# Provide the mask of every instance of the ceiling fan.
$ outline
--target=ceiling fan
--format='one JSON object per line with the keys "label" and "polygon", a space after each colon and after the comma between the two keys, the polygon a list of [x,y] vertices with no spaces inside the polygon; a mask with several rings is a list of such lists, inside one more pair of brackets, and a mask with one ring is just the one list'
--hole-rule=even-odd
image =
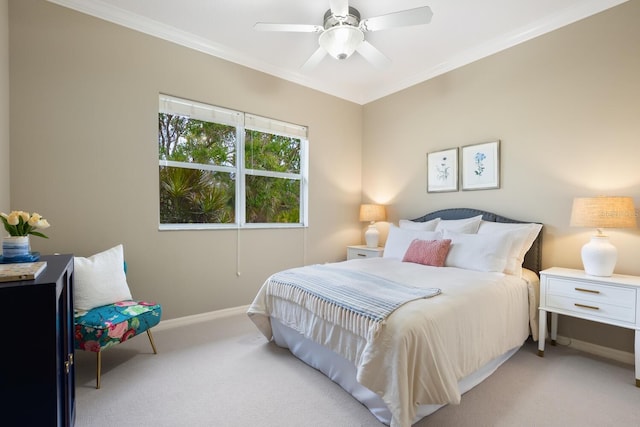
{"label": "ceiling fan", "polygon": [[376,48],[365,40],[365,33],[398,27],[425,24],[430,22],[433,14],[430,8],[426,6],[392,13],[369,18],[362,19],[358,10],[348,5],[348,0],[330,0],[330,8],[324,15],[324,25],[300,24],[286,24],[257,22],[253,28],[260,31],[304,32],[311,33],[319,33],[319,47],[303,65],[302,70],[313,68],[328,54],[337,59],[342,60],[349,58],[356,51],[374,66],[381,68],[387,65],[391,61]]}

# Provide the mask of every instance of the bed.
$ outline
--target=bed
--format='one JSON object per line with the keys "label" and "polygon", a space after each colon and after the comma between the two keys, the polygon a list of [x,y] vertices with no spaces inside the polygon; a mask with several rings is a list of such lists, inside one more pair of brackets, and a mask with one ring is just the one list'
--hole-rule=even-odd
{"label": "bed", "polygon": [[400,220],[398,227],[391,223],[383,257],[350,260],[336,263],[301,267],[278,272],[266,280],[248,310],[248,315],[265,337],[290,351],[307,364],[321,371],[367,407],[378,420],[393,427],[407,427],[447,404],[459,404],[463,394],[485,379],[518,350],[530,335],[537,341],[537,316],[542,224],[520,221],[477,209],[457,208],[436,211],[412,220]]}

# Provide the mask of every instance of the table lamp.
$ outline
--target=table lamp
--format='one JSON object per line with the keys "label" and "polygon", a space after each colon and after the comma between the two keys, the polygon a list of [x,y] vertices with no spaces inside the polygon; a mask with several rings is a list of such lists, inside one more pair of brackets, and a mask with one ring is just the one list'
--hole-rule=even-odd
{"label": "table lamp", "polygon": [[379,233],[375,224],[376,221],[382,221],[386,220],[386,211],[384,205],[368,204],[362,204],[360,207],[360,213],[359,217],[360,221],[369,221],[370,225],[365,233],[365,239],[367,247],[372,248],[378,247]]}
{"label": "table lamp", "polygon": [[590,241],[582,247],[581,254],[584,270],[588,275],[607,277],[612,276],[617,259],[617,248],[610,243],[608,236],[603,233],[602,228],[631,228],[636,227],[636,214],[632,197],[618,197],[600,196],[598,197],[574,198],[571,215],[570,225],[576,227],[596,227],[597,234],[593,235]]}

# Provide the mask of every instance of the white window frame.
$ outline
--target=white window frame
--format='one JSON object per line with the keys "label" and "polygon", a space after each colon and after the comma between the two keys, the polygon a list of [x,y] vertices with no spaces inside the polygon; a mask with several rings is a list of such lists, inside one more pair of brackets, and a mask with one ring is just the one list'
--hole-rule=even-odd
{"label": "white window frame", "polygon": [[[224,108],[163,94],[159,94],[159,113],[174,114],[205,121],[228,125],[236,127],[236,163],[235,167],[162,160],[159,159],[159,166],[177,167],[228,173],[236,173],[235,222],[231,223],[165,224],[160,223],[160,216],[158,211],[159,230],[185,230],[259,228],[293,228],[308,227],[308,128],[303,126]],[[298,180],[300,184],[300,222],[294,223],[246,223],[246,203],[245,180],[246,175],[253,175],[267,177]],[[250,130],[296,138],[300,139],[300,173],[288,173],[250,169],[245,168],[245,130]],[[161,205],[158,199],[158,209]]]}

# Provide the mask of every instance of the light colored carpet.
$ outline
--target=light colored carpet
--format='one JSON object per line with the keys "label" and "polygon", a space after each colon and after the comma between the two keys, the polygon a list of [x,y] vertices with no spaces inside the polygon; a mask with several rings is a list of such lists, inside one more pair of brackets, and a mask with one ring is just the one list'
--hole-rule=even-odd
{"label": "light colored carpet", "polygon": [[[338,427],[383,426],[366,408],[323,375],[296,359],[287,351],[267,342],[245,315],[233,315],[229,317],[153,332],[159,355],[153,354],[145,334],[103,352],[102,389],[95,390],[95,353],[76,351],[76,427],[181,426],[284,426]],[[636,388],[633,367],[563,347],[547,347],[545,358],[538,358],[536,344],[528,341],[520,351],[484,382],[464,395],[460,405],[449,405],[420,421],[416,426],[640,426],[640,388]]]}

